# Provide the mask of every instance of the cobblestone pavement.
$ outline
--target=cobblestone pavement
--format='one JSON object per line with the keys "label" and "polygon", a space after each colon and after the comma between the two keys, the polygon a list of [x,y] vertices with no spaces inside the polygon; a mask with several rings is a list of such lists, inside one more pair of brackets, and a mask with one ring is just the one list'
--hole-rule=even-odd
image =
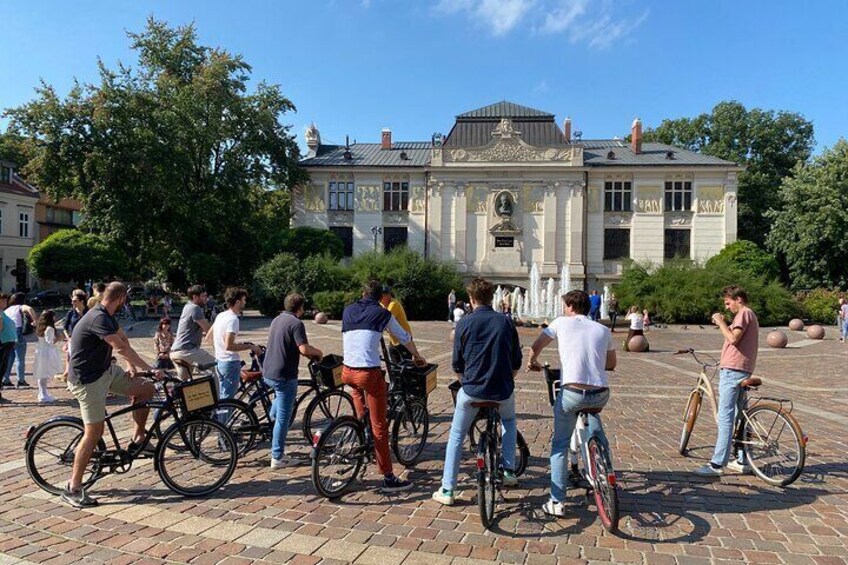
{"label": "cobblestone pavement", "polygon": [[[519,488],[507,491],[492,532],[484,532],[478,517],[470,457],[461,468],[461,496],[455,508],[442,507],[429,499],[440,482],[443,453],[451,418],[448,323],[414,323],[414,331],[424,355],[441,365],[439,387],[430,398],[431,428],[429,443],[421,463],[404,473],[417,485],[412,492],[390,497],[378,493],[376,467],[372,464],[364,482],[339,501],[322,500],[313,492],[307,463],[282,473],[270,472],[267,445],[243,458],[230,484],[207,499],[182,499],[166,489],[148,462],[123,475],[106,477],[94,489],[102,504],[92,510],[74,510],[36,488],[26,472],[22,449],[25,427],[58,414],[78,414],[77,405],[57,381],[52,390],[62,401],[49,407],[35,405],[35,389],[3,391],[12,402],[0,405],[0,562],[95,563],[259,563],[468,564],[496,561],[504,563],[698,563],[729,561],[763,563],[844,563],[848,557],[848,462],[848,407],[845,362],[848,349],[830,336],[822,342],[806,340],[803,333],[790,332],[790,349],[768,350],[763,329],[758,373],[766,383],[759,394],[793,399],[795,413],[809,439],[806,473],[788,489],[773,488],[751,476],[726,475],[719,480],[698,479],[690,472],[707,461],[715,438],[715,425],[707,409],[697,423],[688,459],[676,454],[683,408],[698,367],[688,358],[671,355],[681,346],[717,352],[722,339],[714,328],[693,326],[648,331],[652,352],[644,354],[620,353],[619,367],[611,376],[612,398],[603,415],[620,478],[622,511],[620,536],[606,534],[582,491],[569,491],[567,518],[553,520],[539,510],[548,494],[548,461],[551,417],[544,386],[538,374],[519,374],[517,400],[519,427],[531,447],[532,460]],[[311,340],[326,352],[341,352],[340,326],[306,323]],[[137,323],[130,334],[139,350],[151,354],[153,322]],[[244,321],[252,340],[264,341],[269,320],[256,317]],[[522,343],[529,346],[539,330],[521,329]],[[545,359],[554,363],[555,347],[547,348]],[[305,443],[295,450],[307,458]],[[290,437],[302,442],[295,428]]]}

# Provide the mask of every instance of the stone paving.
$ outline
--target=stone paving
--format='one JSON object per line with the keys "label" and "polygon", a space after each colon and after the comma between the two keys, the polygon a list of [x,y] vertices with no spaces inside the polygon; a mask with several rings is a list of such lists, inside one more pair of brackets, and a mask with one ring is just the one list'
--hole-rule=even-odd
{"label": "stone paving", "polygon": [[[759,394],[793,399],[795,414],[809,439],[806,471],[797,483],[786,489],[771,487],[751,476],[726,475],[719,480],[698,479],[690,472],[709,459],[716,427],[707,409],[695,427],[688,459],[676,454],[685,399],[699,369],[688,357],[671,355],[678,348],[691,347],[717,353],[722,339],[713,327],[674,327],[649,331],[650,354],[619,353],[619,367],[611,376],[612,398],[603,415],[619,476],[622,508],[621,531],[616,537],[605,532],[582,491],[569,491],[567,518],[554,520],[539,511],[548,494],[548,459],[552,417],[540,375],[519,373],[517,399],[520,429],[530,445],[532,459],[518,489],[507,491],[492,532],[483,531],[478,518],[471,457],[461,467],[461,496],[455,508],[442,507],[429,498],[440,482],[444,448],[451,419],[449,324],[430,322],[412,324],[424,356],[441,365],[438,389],[430,396],[431,428],[429,443],[421,462],[403,473],[417,484],[413,491],[393,497],[378,493],[376,467],[371,465],[364,481],[339,501],[327,501],[315,495],[309,478],[308,449],[295,427],[290,436],[304,464],[281,473],[271,473],[266,444],[243,458],[229,485],[207,499],[183,499],[164,488],[149,463],[139,465],[125,475],[105,477],[93,489],[102,504],[90,510],[71,509],[35,487],[26,472],[22,448],[26,426],[60,414],[78,414],[76,404],[57,381],[52,392],[62,400],[52,407],[35,405],[35,389],[3,391],[11,403],[0,404],[0,564],[21,562],[68,563],[182,563],[205,564],[278,563],[309,564],[324,563],[461,565],[497,561],[503,563],[670,563],[744,562],[759,563],[845,563],[848,558],[848,432],[848,402],[844,368],[848,349],[830,335],[823,341],[808,341],[803,333],[791,332],[788,350],[768,350],[763,329],[758,373],[766,383]],[[341,342],[338,323],[320,326],[307,322],[310,339],[326,352],[340,352]],[[137,349],[151,356],[153,321],[136,324],[130,333]],[[242,323],[250,340],[263,342],[270,320],[250,316]],[[539,330],[521,329],[522,345],[530,345]],[[551,345],[542,359],[555,363],[555,348]]]}

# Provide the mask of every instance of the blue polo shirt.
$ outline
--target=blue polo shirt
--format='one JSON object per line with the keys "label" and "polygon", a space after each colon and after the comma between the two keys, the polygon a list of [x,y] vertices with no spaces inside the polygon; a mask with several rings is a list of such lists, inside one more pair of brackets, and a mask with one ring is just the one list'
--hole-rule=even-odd
{"label": "blue polo shirt", "polygon": [[516,328],[511,320],[487,306],[478,306],[472,313],[462,318],[455,328],[452,365],[454,372],[462,374],[461,383],[466,394],[477,399],[493,401],[502,401],[508,399],[514,391],[514,383],[513,372],[521,368],[522,358],[521,348]]}

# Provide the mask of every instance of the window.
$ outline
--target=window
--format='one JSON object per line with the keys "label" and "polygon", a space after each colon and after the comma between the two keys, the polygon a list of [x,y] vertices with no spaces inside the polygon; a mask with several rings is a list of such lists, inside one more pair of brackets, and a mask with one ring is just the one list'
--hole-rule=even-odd
{"label": "window", "polygon": [[404,227],[384,227],[384,252],[388,252],[397,247],[405,246],[407,244],[408,234],[408,228]]}
{"label": "window", "polygon": [[336,235],[344,244],[344,248],[343,257],[352,257],[353,253],[353,227],[330,227],[330,231]]}
{"label": "window", "polygon": [[19,236],[23,238],[29,238],[29,212],[19,212]]}
{"label": "window", "polygon": [[354,210],[354,182],[347,182],[340,181],[329,183],[329,203],[328,210],[350,211]]}
{"label": "window", "polygon": [[3,166],[4,167],[0,167],[0,182],[7,184],[11,184],[11,168]]}
{"label": "window", "polygon": [[384,204],[383,209],[386,211],[404,211],[408,209],[409,189],[409,182],[384,182]]}
{"label": "window", "polygon": [[692,181],[667,181],[665,184],[665,211],[690,211],[692,208]]}
{"label": "window", "polygon": [[633,209],[631,207],[632,197],[632,183],[629,181],[609,181],[605,183],[604,198],[605,196],[604,207],[604,211],[622,211],[629,212]]}
{"label": "window", "polygon": [[73,211],[49,206],[46,209],[46,222],[48,223],[64,225],[70,226],[75,225],[74,222]]}
{"label": "window", "polygon": [[691,231],[687,229],[666,229],[664,237],[664,259],[673,259],[678,258],[689,259],[691,255]]}
{"label": "window", "polygon": [[627,258],[630,256],[630,229],[623,229],[615,228],[613,229],[605,229],[604,234],[604,259],[609,260]]}

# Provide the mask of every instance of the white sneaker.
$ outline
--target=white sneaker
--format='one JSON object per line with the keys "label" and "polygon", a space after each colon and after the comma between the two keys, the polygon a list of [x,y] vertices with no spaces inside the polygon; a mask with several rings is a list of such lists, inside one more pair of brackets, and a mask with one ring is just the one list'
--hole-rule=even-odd
{"label": "white sneaker", "polygon": [[55,402],[57,400],[52,396],[48,394],[43,396],[39,395],[38,402],[41,404],[47,404]]}
{"label": "white sneaker", "polygon": [[293,462],[289,459],[284,456],[282,458],[278,459],[271,458],[270,468],[273,470],[278,470],[287,468],[293,466]]}
{"label": "white sneaker", "polygon": [[727,468],[732,471],[742,474],[752,474],[752,469],[750,465],[746,464],[733,460],[728,463]]}
{"label": "white sneaker", "polygon": [[563,503],[559,502],[549,499],[542,507],[543,512],[548,515],[560,518],[565,516],[565,508]]}
{"label": "white sneaker", "polygon": [[455,495],[453,491],[446,492],[440,487],[437,491],[432,494],[432,499],[442,504],[443,505],[450,506],[454,505],[455,501]]}
{"label": "white sneaker", "polygon": [[707,464],[694,471],[695,474],[700,476],[707,477],[717,477],[723,475],[723,469],[720,468],[716,469],[711,464]]}

